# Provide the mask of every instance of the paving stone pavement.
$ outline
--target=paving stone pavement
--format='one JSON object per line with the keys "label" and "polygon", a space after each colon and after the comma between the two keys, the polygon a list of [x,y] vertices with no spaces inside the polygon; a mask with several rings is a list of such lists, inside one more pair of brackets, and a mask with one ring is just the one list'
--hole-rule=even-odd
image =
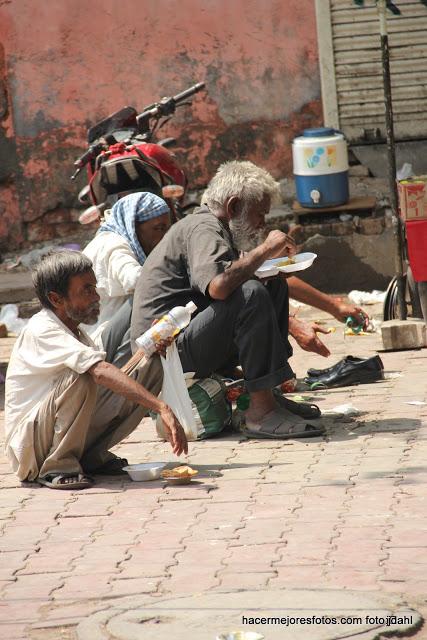
{"label": "paving stone pavement", "polygon": [[[165,487],[162,482],[133,483],[126,478],[99,478],[95,487],[83,492],[52,491],[34,484],[21,485],[14,477],[4,456],[0,461],[0,592],[0,638],[15,640],[77,639],[77,624],[116,606],[126,597],[171,598],[220,593],[225,590],[270,591],[305,589],[343,591],[389,597],[427,616],[427,405],[407,404],[414,400],[427,403],[427,350],[381,353],[387,372],[396,372],[382,383],[315,392],[316,401],[323,410],[350,402],[362,412],[358,417],[326,417],[327,437],[309,440],[281,441],[244,440],[235,432],[218,439],[191,443],[187,461],[201,472],[191,486]],[[381,348],[380,336],[346,337],[340,329],[325,338],[333,353],[330,362],[296,348],[292,365],[301,378],[308,366],[325,367],[347,354],[366,356]],[[146,420],[115,451],[132,461],[175,460],[167,445],[157,440],[151,420]],[[338,327],[338,323],[319,312],[306,310],[300,313]],[[9,353],[13,340],[0,341],[0,354]],[[415,634],[416,640],[427,638],[425,626]]]}

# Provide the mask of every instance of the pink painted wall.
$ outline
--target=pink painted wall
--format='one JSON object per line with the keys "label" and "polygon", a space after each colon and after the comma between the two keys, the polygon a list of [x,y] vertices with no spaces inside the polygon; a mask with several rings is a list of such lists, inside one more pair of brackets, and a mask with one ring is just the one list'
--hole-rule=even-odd
{"label": "pink painted wall", "polygon": [[52,3],[33,0],[13,0],[0,5],[0,246],[45,239],[73,232],[76,222],[76,193],[84,183],[83,177],[77,186],[69,181],[73,160],[83,150],[87,125],[128,103],[139,109],[162,96],[173,94],[200,80],[207,81],[207,92],[196,97],[192,108],[182,109],[163,132],[179,138],[177,152],[194,186],[206,184],[220,162],[234,158],[250,159],[266,167],[277,177],[291,173],[290,140],[304,127],[321,123],[320,90],[313,0],[112,0],[58,0]]}

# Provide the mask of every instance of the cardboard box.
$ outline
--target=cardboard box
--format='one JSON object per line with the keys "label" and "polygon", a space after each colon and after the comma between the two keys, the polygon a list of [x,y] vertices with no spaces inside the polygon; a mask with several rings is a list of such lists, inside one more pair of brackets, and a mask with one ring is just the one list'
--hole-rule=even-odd
{"label": "cardboard box", "polygon": [[400,214],[403,220],[408,221],[420,220],[427,219],[427,176],[415,176],[409,179],[398,181],[398,189]]}

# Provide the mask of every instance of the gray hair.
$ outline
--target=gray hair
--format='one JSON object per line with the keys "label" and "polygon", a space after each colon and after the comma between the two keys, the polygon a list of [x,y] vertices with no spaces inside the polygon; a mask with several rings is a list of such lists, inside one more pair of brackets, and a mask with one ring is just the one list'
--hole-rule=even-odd
{"label": "gray hair", "polygon": [[92,262],[87,256],[77,251],[69,250],[54,250],[43,256],[33,270],[32,275],[33,284],[38,298],[43,308],[54,309],[48,297],[49,292],[55,292],[62,296],[66,297],[68,292],[70,280],[73,276],[86,273],[92,269]]}
{"label": "gray hair", "polygon": [[270,196],[272,204],[277,204],[281,202],[280,184],[274,180],[269,172],[249,161],[231,161],[221,164],[216,173],[210,182],[203,196],[202,203],[207,205],[213,211],[221,209],[229,197],[236,196],[247,205],[250,202],[260,202],[265,195]]}

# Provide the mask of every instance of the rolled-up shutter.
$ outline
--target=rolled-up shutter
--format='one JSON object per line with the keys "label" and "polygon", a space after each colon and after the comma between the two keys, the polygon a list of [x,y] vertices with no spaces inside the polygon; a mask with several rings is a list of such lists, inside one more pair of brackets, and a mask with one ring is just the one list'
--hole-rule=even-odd
{"label": "rolled-up shutter", "polygon": [[[316,0],[316,6],[322,91],[325,125],[336,127],[343,131],[349,141],[355,143],[385,139],[383,84],[378,15],[374,0],[365,0],[365,7],[358,7],[350,0]],[[427,8],[418,0],[398,0],[397,4],[403,13],[399,17],[387,12],[391,65],[391,76],[395,134],[397,140],[413,140],[427,137]]]}

